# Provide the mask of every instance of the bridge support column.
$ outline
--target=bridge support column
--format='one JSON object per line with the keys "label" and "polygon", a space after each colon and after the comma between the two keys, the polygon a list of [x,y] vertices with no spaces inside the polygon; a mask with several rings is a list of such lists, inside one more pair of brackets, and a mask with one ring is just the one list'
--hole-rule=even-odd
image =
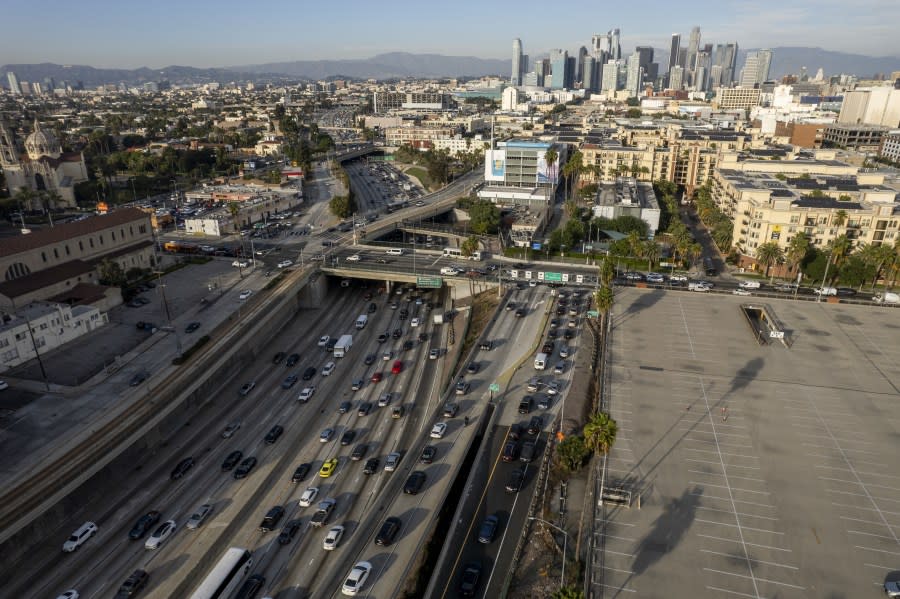
{"label": "bridge support column", "polygon": [[392,290],[392,281],[390,280],[386,280],[385,283],[386,295],[390,297]]}
{"label": "bridge support column", "polygon": [[318,275],[313,275],[308,284],[302,288],[298,296],[298,307],[306,309],[315,309],[320,308],[327,292],[327,277],[318,272]]}

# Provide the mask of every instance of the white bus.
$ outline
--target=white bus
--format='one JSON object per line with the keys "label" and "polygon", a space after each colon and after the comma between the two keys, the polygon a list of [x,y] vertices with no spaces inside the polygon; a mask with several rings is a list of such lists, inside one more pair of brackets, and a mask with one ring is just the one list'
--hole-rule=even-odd
{"label": "white bus", "polygon": [[251,551],[241,548],[229,548],[206,578],[191,596],[191,599],[227,599],[233,595],[240,586],[252,567],[253,562]]}
{"label": "white bus", "polygon": [[445,247],[443,250],[443,256],[448,257],[462,257],[462,252],[460,248],[455,248]]}

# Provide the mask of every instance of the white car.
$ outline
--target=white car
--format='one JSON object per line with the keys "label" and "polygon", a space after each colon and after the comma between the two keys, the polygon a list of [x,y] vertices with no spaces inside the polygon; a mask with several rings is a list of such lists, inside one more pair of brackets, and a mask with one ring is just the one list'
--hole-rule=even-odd
{"label": "white car", "polygon": [[651,272],[646,275],[646,280],[647,282],[659,284],[660,283],[664,283],[665,279],[663,274]]}
{"label": "white car", "polygon": [[248,299],[252,294],[252,290],[245,290],[240,293],[239,298],[242,301]]}
{"label": "white car", "polygon": [[321,374],[323,376],[328,376],[333,373],[336,366],[334,361],[328,361],[323,367]]}
{"label": "white car", "polygon": [[63,552],[73,552],[91,537],[98,532],[98,528],[96,524],[92,522],[86,522],[74,532],[70,536],[65,542],[62,548]]}
{"label": "white car", "polygon": [[342,587],[342,594],[350,596],[354,596],[358,594],[365,583],[369,574],[373,568],[370,562],[361,561],[357,563],[350,572]]}
{"label": "white car", "polygon": [[384,470],[390,472],[395,471],[397,467],[402,456],[399,452],[393,452],[387,455]]}
{"label": "white car", "polygon": [[241,426],[243,424],[239,421],[235,421],[228,424],[222,433],[222,438],[229,438],[233,436]]}
{"label": "white car", "polygon": [[326,335],[324,335],[319,338],[317,345],[320,347],[326,347],[327,345],[330,340],[330,336]]}
{"label": "white car", "polygon": [[76,589],[72,589],[64,591],[57,599],[79,599],[80,595]]}
{"label": "white car", "polygon": [[212,513],[213,509],[212,504],[205,504],[200,506],[194,514],[190,518],[186,524],[186,529],[194,530],[198,528],[208,517]]}
{"label": "white car", "polygon": [[315,487],[308,487],[303,493],[299,501],[299,507],[309,507],[313,503],[319,492],[319,488]]}
{"label": "white car", "polygon": [[168,520],[161,525],[160,525],[152,535],[148,539],[145,543],[145,548],[149,550],[154,550],[159,548],[176,530],[176,522],[173,520]]}
{"label": "white car", "polygon": [[249,262],[248,262],[244,260],[236,260],[232,262],[232,267],[246,268],[249,266]]}
{"label": "white car", "polygon": [[357,262],[361,260],[361,256],[359,254],[355,254],[350,256],[346,258],[346,261]]}
{"label": "white car", "polygon": [[744,289],[760,289],[761,285],[759,281],[746,280],[739,283],[739,288]]}
{"label": "white car", "polygon": [[537,281],[535,280],[530,280],[529,283],[529,287],[536,287],[537,285]]}
{"label": "white car", "polygon": [[290,266],[294,263],[290,260],[285,260],[278,262],[277,267],[280,268],[285,268]]}
{"label": "white car", "polygon": [[458,274],[458,273],[457,269],[451,266],[446,266],[448,267],[442,267],[440,270],[440,274],[443,275],[450,276],[454,276]]}
{"label": "white car", "polygon": [[316,390],[316,386],[313,385],[308,387],[303,388],[299,394],[298,399],[300,401],[307,402],[313,396]]}
{"label": "white car", "polygon": [[413,327],[417,327],[420,325],[421,321],[419,318],[413,318],[410,323],[410,326]]}
{"label": "white car", "polygon": [[323,542],[323,549],[327,551],[332,551],[338,547],[344,531],[344,527],[340,525],[337,525],[330,528]]}
{"label": "white car", "polygon": [[670,275],[670,281],[677,282],[687,282],[689,278],[685,275],[677,274],[673,274],[675,275]]}
{"label": "white car", "polygon": [[430,437],[433,438],[439,439],[443,438],[447,428],[447,423],[443,422],[439,422],[434,425],[430,433]]}
{"label": "white car", "polygon": [[5,390],[9,388],[9,384],[4,381],[0,381],[0,390]]}
{"label": "white car", "polygon": [[690,282],[688,287],[689,291],[700,292],[708,292],[711,288],[703,282]]}
{"label": "white car", "polygon": [[746,289],[736,289],[731,291],[733,295],[744,296],[748,296],[752,295],[751,291],[750,291]]}

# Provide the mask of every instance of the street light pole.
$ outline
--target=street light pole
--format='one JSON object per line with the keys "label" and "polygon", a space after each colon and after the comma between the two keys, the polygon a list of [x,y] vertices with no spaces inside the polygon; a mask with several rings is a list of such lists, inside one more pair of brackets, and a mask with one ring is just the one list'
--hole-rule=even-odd
{"label": "street light pole", "polygon": [[564,535],[564,542],[562,566],[562,571],[560,585],[561,590],[565,584],[565,566],[567,551],[567,543],[568,533],[563,529],[541,518],[530,516],[527,520],[535,520],[550,526],[560,532]]}

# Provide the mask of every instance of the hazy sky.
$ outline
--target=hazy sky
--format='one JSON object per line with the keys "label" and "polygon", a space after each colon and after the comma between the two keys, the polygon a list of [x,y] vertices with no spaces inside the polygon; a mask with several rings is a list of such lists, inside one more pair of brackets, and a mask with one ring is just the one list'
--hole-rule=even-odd
{"label": "hazy sky", "polygon": [[358,0],[311,2],[307,0],[216,0],[32,0],[5,3],[0,38],[0,64],[48,62],[130,68],[142,66],[157,68],[174,64],[202,67],[327,58],[367,58],[379,53],[396,51],[509,58],[512,38],[521,37],[526,53],[541,54],[554,47],[572,50],[589,43],[592,34],[618,27],[622,32],[623,52],[629,54],[636,44],[667,48],[670,34],[681,31],[685,46],[691,26],[701,25],[703,43],[737,41],[742,48],[777,46],[811,46],[877,56],[900,56],[900,0],[744,0],[648,0],[621,3],[598,0],[571,0],[564,2],[521,0],[500,1]]}

